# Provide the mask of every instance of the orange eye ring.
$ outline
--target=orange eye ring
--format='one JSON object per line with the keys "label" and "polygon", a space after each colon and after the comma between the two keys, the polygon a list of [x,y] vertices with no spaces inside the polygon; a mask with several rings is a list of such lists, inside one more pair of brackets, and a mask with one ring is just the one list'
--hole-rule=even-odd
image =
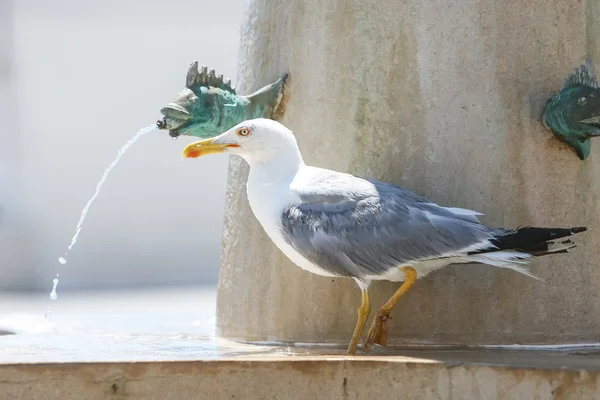
{"label": "orange eye ring", "polygon": [[250,129],[246,128],[240,128],[237,132],[238,135],[244,137],[249,136],[251,132]]}

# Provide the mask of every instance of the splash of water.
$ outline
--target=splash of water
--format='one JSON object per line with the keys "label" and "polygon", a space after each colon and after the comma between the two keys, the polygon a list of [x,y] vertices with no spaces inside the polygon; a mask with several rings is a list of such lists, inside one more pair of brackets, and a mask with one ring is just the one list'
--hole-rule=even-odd
{"label": "splash of water", "polygon": [[64,265],[67,261],[65,257],[67,256],[69,251],[70,251],[77,241],[85,218],[91,205],[98,195],[108,175],[128,149],[143,135],[157,128],[156,124],[152,124],[138,131],[135,136],[126,143],[119,151],[116,158],[113,161],[106,169],[97,185],[95,193],[93,195],[87,203],[81,213],[76,229],[75,233],[68,248],[64,256],[58,259],[59,263]]}

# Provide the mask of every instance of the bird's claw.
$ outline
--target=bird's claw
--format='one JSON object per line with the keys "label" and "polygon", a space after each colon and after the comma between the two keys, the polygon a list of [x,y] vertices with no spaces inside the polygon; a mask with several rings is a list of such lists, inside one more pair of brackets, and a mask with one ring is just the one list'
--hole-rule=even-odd
{"label": "bird's claw", "polygon": [[372,349],[374,343],[384,346],[387,346],[388,330],[389,332],[388,320],[391,319],[388,313],[378,313],[375,317],[371,326],[364,344],[364,353],[369,353]]}
{"label": "bird's claw", "polygon": [[375,334],[374,343],[378,344],[385,347],[387,346],[389,327],[388,321],[392,318],[388,316],[382,316],[381,318],[381,322],[380,326],[378,330]]}

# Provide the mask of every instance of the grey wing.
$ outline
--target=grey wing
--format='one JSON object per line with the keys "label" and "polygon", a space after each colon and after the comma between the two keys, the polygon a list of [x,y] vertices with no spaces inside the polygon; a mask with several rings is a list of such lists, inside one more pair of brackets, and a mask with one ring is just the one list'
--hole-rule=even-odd
{"label": "grey wing", "polygon": [[446,257],[470,246],[491,247],[488,241],[494,232],[477,221],[475,212],[461,209],[444,208],[428,201],[402,188],[389,184],[355,178],[362,189],[357,190],[351,181],[326,186],[322,180],[318,185],[302,187],[298,194],[303,201],[284,210],[281,217],[283,235],[287,242],[305,258],[334,275],[360,278],[365,275],[380,274],[405,263]]}

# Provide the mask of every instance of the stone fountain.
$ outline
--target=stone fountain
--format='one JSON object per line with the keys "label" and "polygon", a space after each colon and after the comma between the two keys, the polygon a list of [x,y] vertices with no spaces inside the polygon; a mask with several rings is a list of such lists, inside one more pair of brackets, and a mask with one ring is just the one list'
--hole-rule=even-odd
{"label": "stone fountain", "polygon": [[[350,1],[249,0],[242,24],[237,89],[217,74],[192,64],[184,90],[164,109],[159,125],[172,135],[213,136],[251,115],[277,118],[295,131],[308,163],[400,184],[441,204],[450,204],[484,212],[486,224],[506,226],[583,224],[591,228],[573,254],[541,259],[531,268],[544,282],[528,279],[514,272],[474,266],[451,267],[418,282],[392,313],[390,348],[368,357],[342,355],[354,325],[360,294],[352,282],[315,276],[296,268],[274,247],[255,220],[245,198],[246,165],[232,156],[230,164],[224,239],[217,299],[217,337],[244,342],[277,342],[281,351],[268,357],[260,354],[161,362],[149,361],[54,365],[8,365],[0,367],[0,393],[11,393],[12,398],[53,398],[47,393],[60,393],[62,398],[122,398],[165,399],[173,396],[223,398],[317,398],[517,398],[599,398],[600,377],[597,345],[600,341],[600,273],[596,265],[600,242],[596,227],[599,220],[600,159],[593,150],[583,163],[541,123],[545,105],[563,86],[565,77],[585,59],[600,60],[599,1],[459,1]],[[383,302],[397,286],[379,283],[372,289],[374,308]]]}

